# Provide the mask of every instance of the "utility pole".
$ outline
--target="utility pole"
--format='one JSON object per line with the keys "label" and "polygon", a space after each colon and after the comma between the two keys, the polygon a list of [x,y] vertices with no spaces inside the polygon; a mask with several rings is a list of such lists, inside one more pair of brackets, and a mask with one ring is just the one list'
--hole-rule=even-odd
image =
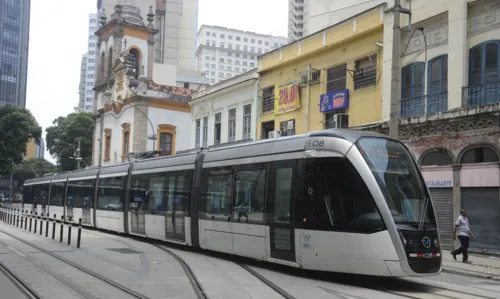
{"label": "utility pole", "polygon": [[392,39],[393,43],[392,54],[391,81],[390,113],[389,128],[389,137],[396,139],[398,139],[399,135],[400,104],[400,97],[401,89],[400,78],[401,74],[400,61],[400,54],[401,34],[400,19],[401,7],[400,0],[394,0],[393,17],[393,35]]}

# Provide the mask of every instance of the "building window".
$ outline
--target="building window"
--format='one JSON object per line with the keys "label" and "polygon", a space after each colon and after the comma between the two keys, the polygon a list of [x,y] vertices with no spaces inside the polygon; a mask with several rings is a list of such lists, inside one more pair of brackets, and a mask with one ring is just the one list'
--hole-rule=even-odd
{"label": "building window", "polygon": [[196,148],[200,147],[200,137],[201,123],[201,119],[197,119],[196,122],[195,140],[195,146]]}
{"label": "building window", "polygon": [[435,149],[426,153],[421,159],[420,165],[423,166],[439,166],[452,165],[453,163],[452,159],[450,155],[446,149]]}
{"label": "building window", "polygon": [[289,120],[280,122],[280,126],[281,136],[291,136],[295,135],[295,120],[293,119],[291,120]]}
{"label": "building window", "polygon": [[233,36],[232,35],[228,35],[228,39],[231,40],[233,39]]}
{"label": "building window", "polygon": [[236,36],[235,39],[236,41],[240,41],[242,39],[238,36]]}
{"label": "building window", "polygon": [[377,62],[376,60],[377,56],[373,55],[362,59],[355,62],[356,66],[356,69],[354,73],[354,88],[355,90],[372,86],[376,86],[377,76]]}
{"label": "building window", "polygon": [[235,72],[240,72],[240,68],[239,67],[235,67]]}
{"label": "building window", "polygon": [[220,47],[223,48],[225,47],[225,43],[224,42],[220,42]]}
{"label": "building window", "polygon": [[228,43],[228,49],[232,49],[232,44],[230,43]]}
{"label": "building window", "polygon": [[216,37],[216,33],[215,32],[211,34],[213,35],[211,36]]}
{"label": "building window", "polygon": [[211,68],[216,68],[216,65],[215,64],[211,64]]}
{"label": "building window", "polygon": [[206,32],[206,36],[210,36],[212,34],[210,32]]}
{"label": "building window", "polygon": [[108,128],[104,130],[105,135],[104,136],[104,149],[105,147],[104,154],[104,161],[110,161],[111,153],[111,139],[112,133],[111,129]]}
{"label": "building window", "polygon": [[113,50],[111,47],[108,52],[108,66],[107,64],[108,70],[108,76],[110,76],[112,72],[113,64]]}
{"label": "building window", "polygon": [[251,104],[247,105],[246,104],[243,108],[243,140],[249,140],[251,137]]}
{"label": "building window", "polygon": [[130,148],[130,124],[128,123],[124,123],[121,125],[122,129],[122,160],[126,157],[129,152]]}
{"label": "building window", "polygon": [[447,111],[448,104],[447,95],[447,91],[448,83],[447,79],[448,71],[448,59],[447,55],[443,55],[433,59],[429,63],[429,75],[427,97],[427,114],[434,114],[440,112]]}
{"label": "building window", "polygon": [[101,53],[100,64],[100,74],[101,78],[104,78],[105,74],[105,53],[103,53],[105,52]]}
{"label": "building window", "polygon": [[161,151],[160,155],[163,156],[167,156],[175,154],[175,145],[176,127],[172,125],[164,124],[158,126],[158,131],[157,135],[159,136],[159,140],[158,147],[157,149]]}
{"label": "building window", "polygon": [[134,57],[135,61],[135,70],[134,77],[137,79],[139,77],[141,68],[141,60],[142,58],[138,49],[134,48],[132,48],[129,50],[129,54],[130,54]]}
{"label": "building window", "polygon": [[216,114],[215,113],[215,117],[214,134],[214,144],[217,145],[221,143],[221,114],[220,112]]}
{"label": "building window", "polygon": [[203,119],[203,147],[207,147],[208,135],[208,116],[205,116]]}
{"label": "building window", "polygon": [[183,86],[185,89],[189,89],[190,85],[188,82],[184,82],[183,85]]}
{"label": "building window", "polygon": [[402,83],[401,106],[401,117],[407,117],[420,116],[424,114],[423,87],[424,70],[425,66],[423,62],[418,62],[405,66],[402,70]]}
{"label": "building window", "polygon": [[272,87],[265,88],[263,91],[262,108],[262,112],[269,112],[274,110],[274,86],[270,86]]}
{"label": "building window", "polygon": [[236,108],[234,108],[229,110],[228,121],[228,127],[229,125],[228,132],[228,141],[230,142],[234,142],[236,137]]}
{"label": "building window", "polygon": [[331,68],[327,70],[327,89],[326,91],[327,93],[347,88],[346,87],[346,64],[337,67]]}
{"label": "building window", "polygon": [[225,62],[224,58],[220,58],[219,61],[219,62],[224,63]]}
{"label": "building window", "polygon": [[466,151],[461,158],[460,161],[461,164],[485,163],[499,162],[499,157],[495,151],[489,148],[485,147],[476,147]]}

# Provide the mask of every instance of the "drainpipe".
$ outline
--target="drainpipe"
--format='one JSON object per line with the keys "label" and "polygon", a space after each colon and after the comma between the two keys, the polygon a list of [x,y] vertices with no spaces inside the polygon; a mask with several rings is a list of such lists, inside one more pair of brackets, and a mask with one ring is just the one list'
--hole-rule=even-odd
{"label": "drainpipe", "polygon": [[253,140],[257,140],[257,126],[260,119],[260,113],[261,109],[260,104],[260,99],[259,95],[260,91],[260,85],[259,76],[257,73],[257,81],[255,82],[254,99],[254,103],[253,107],[255,107],[255,114],[254,112],[255,118],[255,125],[252,125],[252,130],[253,130],[252,134],[252,138]]}
{"label": "drainpipe", "polygon": [[[310,93],[310,86],[309,82],[307,82],[306,97],[306,120],[305,129],[305,133],[309,132],[309,111]],[[309,81],[311,73],[311,64],[308,64],[308,81]]]}

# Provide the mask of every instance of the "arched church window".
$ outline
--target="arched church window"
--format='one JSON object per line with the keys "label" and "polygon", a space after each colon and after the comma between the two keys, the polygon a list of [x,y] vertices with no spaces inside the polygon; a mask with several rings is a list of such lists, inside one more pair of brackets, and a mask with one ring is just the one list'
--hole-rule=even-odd
{"label": "arched church window", "polygon": [[133,57],[134,55],[135,65],[135,73],[134,75],[136,79],[139,77],[140,72],[140,68],[141,62],[140,55],[139,51],[135,48],[131,48],[129,52]]}
{"label": "arched church window", "polygon": [[108,52],[108,76],[110,76],[112,72],[113,64],[113,50],[111,47]]}
{"label": "arched church window", "polygon": [[421,161],[421,166],[439,166],[452,165],[453,163],[452,159],[447,150],[445,149],[436,149],[426,153],[422,158]]}
{"label": "arched church window", "polygon": [[486,147],[476,147],[466,151],[463,155],[461,159],[461,164],[483,163],[494,162],[498,162],[499,158],[497,154],[494,150],[491,149]]}

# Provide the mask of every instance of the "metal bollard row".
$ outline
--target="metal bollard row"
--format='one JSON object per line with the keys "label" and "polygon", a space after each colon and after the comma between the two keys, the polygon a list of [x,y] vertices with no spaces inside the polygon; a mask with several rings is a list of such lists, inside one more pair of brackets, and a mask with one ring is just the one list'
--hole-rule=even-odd
{"label": "metal bollard row", "polygon": [[10,207],[5,207],[0,209],[0,221],[22,229],[32,231],[32,227],[35,234],[39,233],[40,236],[43,236],[43,232],[44,220],[45,222],[45,237],[49,237],[49,223],[52,222],[52,239],[55,239],[56,224],[60,222],[60,233],[59,240],[62,244],[64,233],[64,224],[68,225],[67,245],[71,245],[72,227],[77,225],[77,248],[81,247],[81,241],[82,219],[79,217],[78,224],[73,221],[71,216],[68,217],[68,222],[65,221],[65,217],[61,215],[61,220],[57,220],[57,216],[55,213],[52,219],[49,214],[40,213],[40,215],[36,212],[25,210],[17,209]]}

